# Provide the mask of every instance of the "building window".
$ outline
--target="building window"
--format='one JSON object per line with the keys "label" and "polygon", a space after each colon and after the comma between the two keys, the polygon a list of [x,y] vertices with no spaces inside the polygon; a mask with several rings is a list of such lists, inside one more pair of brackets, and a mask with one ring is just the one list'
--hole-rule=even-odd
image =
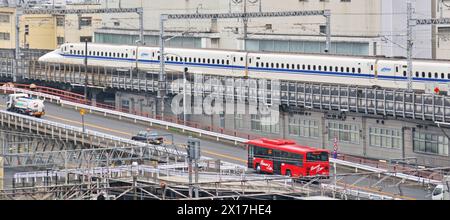
{"label": "building window", "polygon": [[328,131],[329,135],[328,140],[332,141],[336,138],[338,138],[339,142],[354,144],[360,144],[360,134],[359,130],[360,130],[358,125],[349,124],[334,122],[329,122],[328,125],[329,133]]}
{"label": "building window", "polygon": [[60,45],[64,44],[64,40],[65,42],[64,37],[57,37],[57,44]]}
{"label": "building window", "polygon": [[92,18],[90,17],[82,17],[80,20],[80,27],[88,27],[92,26]]}
{"label": "building window", "polygon": [[294,136],[310,138],[319,138],[319,125],[318,121],[314,120],[302,119],[289,118],[289,134]]}
{"label": "building window", "polygon": [[0,32],[0,40],[10,40],[10,33],[8,33]]}
{"label": "building window", "polygon": [[370,128],[370,146],[375,147],[394,149],[401,149],[402,147],[402,140],[403,138],[400,130],[390,129],[374,128]]}
{"label": "building window", "polygon": [[234,116],[234,128],[237,129],[243,129],[244,127],[244,115],[237,114],[235,115]]}
{"label": "building window", "polygon": [[61,27],[65,26],[65,18],[63,17],[58,17],[56,21],[57,22],[57,26]]}
{"label": "building window", "polygon": [[418,153],[422,153],[433,154],[443,156],[449,156],[449,139],[446,137],[442,135],[431,134],[419,132],[414,132],[414,151]]}
{"label": "building window", "polygon": [[251,115],[251,130],[261,132],[268,133],[279,134],[280,132],[279,123],[270,117],[262,117],[259,115]]}
{"label": "building window", "polygon": [[10,15],[8,14],[0,14],[0,23],[10,23]]}

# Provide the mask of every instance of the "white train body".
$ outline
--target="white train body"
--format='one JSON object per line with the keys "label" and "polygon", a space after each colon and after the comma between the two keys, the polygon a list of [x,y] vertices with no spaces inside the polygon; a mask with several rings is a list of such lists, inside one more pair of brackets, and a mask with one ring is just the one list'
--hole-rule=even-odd
{"label": "white train body", "polygon": [[[197,49],[182,49],[166,48],[166,67],[168,71],[183,71],[184,67],[188,67],[190,73],[207,74],[272,79],[337,84],[354,85],[370,87],[375,86],[389,88],[407,88],[407,62],[403,59],[380,59],[373,57],[360,57],[329,55],[286,54],[280,53],[253,53],[225,50]],[[99,44],[89,44],[88,49],[88,65],[121,68],[137,68],[151,70],[159,70],[159,47],[151,47],[123,46]],[[442,91],[449,91],[450,75],[450,61],[428,60],[414,60],[413,65],[413,89],[432,93],[436,87]],[[78,43],[69,43],[63,45],[58,49],[40,58],[41,62],[76,64],[83,64],[85,45]]]}

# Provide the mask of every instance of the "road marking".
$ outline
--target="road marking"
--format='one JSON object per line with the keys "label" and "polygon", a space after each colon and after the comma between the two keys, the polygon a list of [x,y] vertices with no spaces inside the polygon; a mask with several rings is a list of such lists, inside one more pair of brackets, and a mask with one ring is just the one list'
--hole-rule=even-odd
{"label": "road marking", "polygon": [[[235,157],[218,153],[211,151],[206,150],[202,150],[204,153],[215,156],[219,156],[223,158],[231,159],[231,160],[245,163],[248,161]],[[109,131],[114,133],[121,134],[129,136],[133,136],[133,134],[128,133],[120,131],[113,129],[102,127],[100,126],[87,123],[85,123],[85,126],[90,126],[88,127],[96,128],[102,130]],[[47,117],[62,121],[69,122],[75,124],[82,125],[82,123],[80,122],[67,119],[49,115],[46,115]]]}

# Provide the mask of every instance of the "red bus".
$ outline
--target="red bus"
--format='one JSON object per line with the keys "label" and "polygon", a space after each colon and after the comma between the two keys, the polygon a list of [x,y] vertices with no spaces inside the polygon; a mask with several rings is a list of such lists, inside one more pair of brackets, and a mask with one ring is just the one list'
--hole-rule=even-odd
{"label": "red bus", "polygon": [[265,173],[290,176],[297,178],[319,176],[329,176],[330,167],[329,158],[330,152],[326,150],[313,148],[311,147],[297,145],[294,141],[284,140],[256,139],[258,140],[252,140],[247,142],[248,154],[248,168],[254,169],[259,173]]}

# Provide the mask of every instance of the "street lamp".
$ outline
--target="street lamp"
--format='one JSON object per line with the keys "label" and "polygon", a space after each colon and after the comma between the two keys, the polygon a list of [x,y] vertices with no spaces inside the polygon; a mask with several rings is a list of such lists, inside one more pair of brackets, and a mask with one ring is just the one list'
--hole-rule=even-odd
{"label": "street lamp", "polygon": [[188,70],[188,68],[184,59],[184,58],[179,55],[171,53],[166,53],[163,55],[172,55],[177,57],[180,58],[183,64],[184,69],[183,70],[183,125],[186,125],[187,108],[186,107],[186,83],[187,79],[186,78],[186,74]]}

